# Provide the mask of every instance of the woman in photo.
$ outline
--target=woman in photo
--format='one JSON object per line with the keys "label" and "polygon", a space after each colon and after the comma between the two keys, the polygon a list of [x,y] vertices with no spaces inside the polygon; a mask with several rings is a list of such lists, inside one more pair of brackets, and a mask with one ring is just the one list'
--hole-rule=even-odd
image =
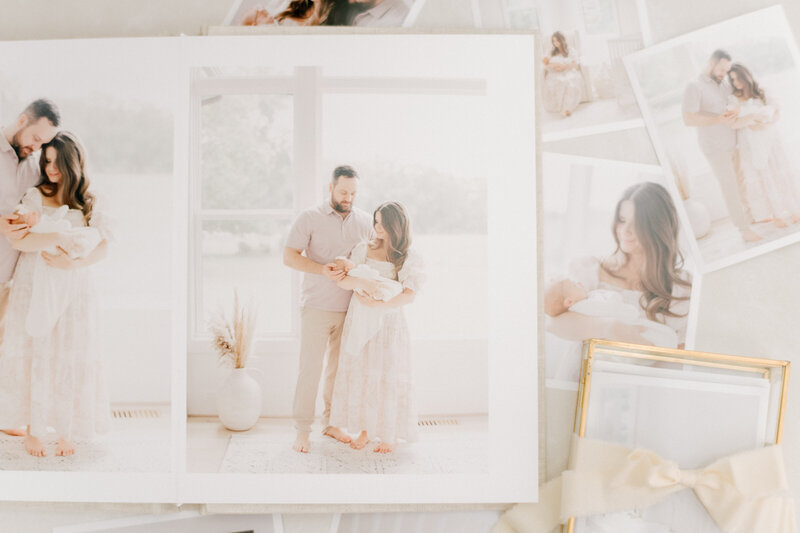
{"label": "woman in photo", "polygon": [[60,132],[51,141],[43,146],[40,161],[41,178],[37,186],[28,190],[16,212],[33,226],[25,237],[11,243],[22,252],[17,264],[9,297],[5,332],[0,358],[0,419],[3,427],[27,426],[25,445],[28,454],[44,457],[47,453],[43,442],[49,427],[54,428],[58,437],[55,455],[64,457],[75,453],[75,440],[91,439],[96,433],[107,430],[109,413],[104,384],[102,363],[96,342],[97,338],[96,324],[97,304],[89,266],[106,257],[109,235],[103,215],[97,210],[86,172],[86,154],[81,144],[72,133]]}
{"label": "woman in photo", "polygon": [[549,112],[558,113],[565,117],[570,116],[580,103],[583,92],[583,79],[579,69],[579,59],[577,51],[570,49],[563,34],[557,31],[551,37],[552,48],[549,56],[542,59],[546,69],[543,96],[545,110]]}
{"label": "woman in photo", "polygon": [[[380,440],[373,452],[386,453],[393,451],[398,439],[409,441],[416,437],[417,416],[412,395],[411,349],[409,333],[403,307],[413,302],[424,277],[421,258],[410,248],[411,236],[408,216],[404,207],[398,202],[387,202],[376,208],[373,217],[375,240],[357,244],[351,253],[348,276],[338,283],[342,288],[354,290],[343,329],[338,368],[332,397],[330,425],[358,435],[349,445],[359,450],[373,439]],[[396,280],[401,286],[394,293],[388,280]],[[354,277],[355,269],[369,271],[361,277]]]}
{"label": "woman in photo", "polygon": [[800,221],[800,200],[787,157],[775,126],[779,116],[779,110],[772,102],[768,102],[764,91],[747,68],[740,64],[732,64],[728,74],[734,93],[730,96],[728,109],[737,112],[736,131],[736,160],[747,206],[754,223],[773,222],[779,229]]}
{"label": "woman in photo", "polygon": [[241,24],[245,26],[276,25],[295,26],[314,25],[318,25],[319,21],[316,15],[323,3],[319,0],[292,0],[280,11],[273,15],[268,12],[265,7],[261,6],[255,7],[243,17]]}
{"label": "woman in photo", "polygon": [[[611,231],[617,247],[605,258],[585,257],[573,262],[566,277],[551,284],[545,291],[545,312],[548,316],[547,331],[564,340],[578,342],[595,337],[618,341],[675,348],[684,347],[691,285],[689,273],[683,269],[683,258],[678,245],[679,222],[676,210],[671,198],[663,186],[650,182],[641,182],[626,189],[616,206]],[[567,353],[552,365],[548,378],[576,379],[579,368],[579,345],[577,358]]]}

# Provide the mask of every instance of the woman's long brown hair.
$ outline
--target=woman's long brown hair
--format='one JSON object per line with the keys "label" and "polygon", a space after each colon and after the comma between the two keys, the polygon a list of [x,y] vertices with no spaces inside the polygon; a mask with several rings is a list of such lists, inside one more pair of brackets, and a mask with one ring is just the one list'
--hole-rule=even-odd
{"label": "woman's long brown hair", "polygon": [[[376,216],[380,211],[381,217],[381,223],[384,229],[389,234],[389,241],[387,244],[387,259],[395,266],[395,272],[399,272],[408,256],[408,251],[411,244],[410,222],[406,210],[403,205],[398,202],[387,202],[380,205],[375,211],[373,215],[373,224],[376,224]],[[379,248],[379,243],[375,242],[372,245],[373,250]]]}
{"label": "woman's long brown hair", "polygon": [[676,317],[680,316],[669,309],[673,300],[689,300],[688,296],[677,297],[672,294],[675,286],[691,287],[691,282],[682,277],[684,260],[678,245],[679,222],[674,204],[667,190],[659,184],[651,182],[643,182],[634,185],[625,190],[616,207],[612,227],[612,233],[617,246],[612,258],[621,258],[622,262],[607,261],[603,263],[604,270],[615,278],[622,279],[616,272],[631,259],[621,248],[617,228],[620,223],[620,210],[623,202],[628,200],[634,203],[634,226],[636,236],[644,251],[645,256],[641,274],[641,296],[640,305],[645,311],[648,319],[657,321],[657,315]]}
{"label": "woman's long brown hair", "polygon": [[[50,142],[43,145],[40,160],[40,179],[37,185],[43,196],[54,197],[60,192],[59,202],[72,208],[81,210],[87,223],[90,221],[95,197],[89,192],[89,181],[86,175],[85,168],[86,158],[83,146],[75,135],[66,131],[60,131]],[[56,183],[51,182],[46,172],[47,160],[46,154],[49,147],[55,148],[56,153],[55,164],[61,175],[60,181],[61,187]]]}
{"label": "woman's long brown hair", "polygon": [[551,51],[551,56],[554,56],[560,54],[564,57],[568,57],[569,53],[567,42],[565,37],[560,31],[556,31],[551,38],[551,45],[554,37],[560,46],[560,50],[554,46]]}
{"label": "woman's long brown hair", "polygon": [[[750,71],[742,64],[735,63],[731,65],[728,75],[731,78],[731,74],[735,73],[738,80],[744,84],[744,89],[739,89],[733,88],[733,94],[738,97],[743,98],[750,98],[754,97],[758,98],[766,105],[765,91],[761,89]],[[731,85],[733,85],[733,80],[731,79]]]}
{"label": "woman's long brown hair", "polygon": [[275,20],[278,22],[282,22],[285,18],[298,19],[304,19],[313,14],[309,14],[309,11],[315,9],[315,5],[314,0],[292,0],[282,12],[275,16]]}

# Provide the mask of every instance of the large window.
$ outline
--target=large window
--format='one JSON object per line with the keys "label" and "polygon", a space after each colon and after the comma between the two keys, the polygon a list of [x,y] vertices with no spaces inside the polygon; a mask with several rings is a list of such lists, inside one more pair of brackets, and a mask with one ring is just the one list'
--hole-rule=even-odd
{"label": "large window", "polygon": [[408,314],[415,339],[485,339],[487,318],[487,237],[486,170],[483,166],[485,108],[482,104],[485,88],[480,80],[328,77],[317,67],[299,67],[290,75],[224,73],[211,69],[197,69],[193,86],[192,211],[191,238],[191,342],[206,339],[206,319],[221,305],[229,306],[234,289],[257,302],[260,317],[258,335],[261,341],[293,339],[297,337],[299,274],[281,264],[287,229],[298,212],[326,200],[330,171],[339,164],[353,165],[362,177],[356,205],[370,213],[381,201],[399,200],[410,209],[415,247],[426,261],[427,284]]}
{"label": "large window", "polygon": [[294,203],[292,167],[292,141],[293,121],[292,96],[284,94],[223,94],[201,97],[199,113],[199,188],[194,226],[196,250],[195,309],[194,334],[204,336],[205,319],[222,305],[228,305],[234,288],[244,297],[253,299],[259,311],[258,336],[292,335],[292,307],[291,272],[281,266],[282,238],[286,225],[292,219]]}

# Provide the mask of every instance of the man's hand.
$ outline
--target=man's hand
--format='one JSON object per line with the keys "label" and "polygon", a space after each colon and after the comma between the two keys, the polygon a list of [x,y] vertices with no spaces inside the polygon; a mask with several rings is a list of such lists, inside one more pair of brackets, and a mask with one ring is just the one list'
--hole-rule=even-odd
{"label": "man's hand", "polygon": [[735,123],[738,116],[738,110],[727,110],[722,114],[717,116],[720,124],[725,125],[729,127],[733,127]]}
{"label": "man's hand", "polygon": [[39,222],[40,218],[40,213],[34,211],[24,214],[18,214],[17,222],[20,223],[25,224],[32,228],[34,226]]}
{"label": "man's hand", "polygon": [[336,263],[330,263],[323,265],[323,275],[332,281],[335,282],[341,281],[346,276],[346,272],[339,267]]}
{"label": "man's hand", "polygon": [[46,252],[41,252],[41,255],[47,265],[56,268],[67,270],[75,268],[80,264],[80,260],[72,259],[64,249],[58,246],[59,254],[50,254]]}
{"label": "man's hand", "polygon": [[0,232],[6,237],[11,240],[17,240],[21,239],[27,235],[29,231],[29,226],[24,223],[20,223],[18,214],[11,214],[9,215],[4,215],[0,216]]}

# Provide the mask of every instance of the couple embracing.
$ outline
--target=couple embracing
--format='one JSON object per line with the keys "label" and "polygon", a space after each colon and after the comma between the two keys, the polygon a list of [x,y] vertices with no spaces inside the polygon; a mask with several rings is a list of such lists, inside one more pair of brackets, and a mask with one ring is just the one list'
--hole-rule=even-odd
{"label": "couple embracing", "polygon": [[769,99],[749,69],[741,63],[733,63],[729,54],[723,50],[715,50],[702,74],[687,86],[684,92],[682,107],[684,125],[696,128],[699,145],[718,181],[730,217],[739,230],[744,241],[753,242],[761,240],[762,236],[751,228],[751,224],[771,222],[779,229],[800,222],[800,194],[793,171],[784,150],[776,123],[781,115],[774,99]]}
{"label": "couple embracing", "polygon": [[412,303],[424,276],[421,258],[412,250],[409,220],[405,207],[396,202],[387,202],[376,208],[372,217],[353,206],[360,178],[352,167],[340,166],[334,170],[329,184],[330,198],[322,204],[301,213],[291,227],[284,252],[284,265],[304,272],[301,300],[301,337],[298,375],[293,408],[297,437],[292,449],[304,453],[310,450],[309,436],[314,418],[317,393],[327,352],[323,383],[324,412],[322,418],[323,433],[356,449],[364,448],[373,438],[378,440],[373,452],[386,453],[393,451],[398,439],[414,440],[417,422],[412,393],[410,339],[403,306]]}
{"label": "couple embracing", "polygon": [[97,331],[97,295],[94,290],[89,266],[105,258],[110,236],[106,219],[98,207],[86,173],[86,152],[75,134],[59,130],[60,114],[57,106],[49,100],[39,99],[27,106],[15,121],[3,127],[0,137],[0,231],[5,237],[0,239],[0,426],[6,434],[25,436],[25,449],[31,455],[41,457],[47,454],[43,440],[52,426],[58,437],[54,455],[67,457],[75,452],[75,439],[89,439],[108,428],[109,416]]}

